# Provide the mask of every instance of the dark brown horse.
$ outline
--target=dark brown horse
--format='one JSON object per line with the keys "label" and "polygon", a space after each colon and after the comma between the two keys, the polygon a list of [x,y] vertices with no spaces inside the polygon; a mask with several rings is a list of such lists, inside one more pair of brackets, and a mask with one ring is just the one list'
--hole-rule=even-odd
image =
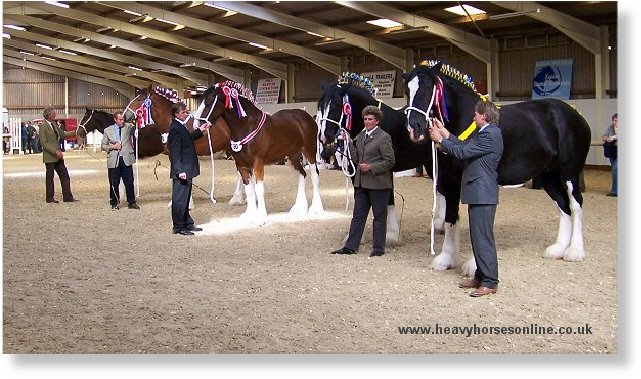
{"label": "dark brown horse", "polygon": [[[260,110],[253,102],[253,95],[241,85],[232,81],[222,82],[211,87],[203,94],[200,106],[194,114],[195,123],[202,121],[213,123],[221,119],[225,119],[231,138],[230,149],[246,188],[247,196],[247,209],[243,216],[259,224],[265,224],[267,216],[264,198],[264,166],[277,163],[286,157],[290,159],[292,165],[299,173],[297,200],[289,212],[297,215],[321,213],[323,209],[320,196],[318,170],[316,166],[317,158],[317,126],[315,120],[304,110],[281,110],[270,116]],[[309,209],[305,192],[305,182],[306,174],[300,159],[301,153],[309,163],[313,187],[312,203]],[[255,194],[252,188],[251,178],[255,179]]]}
{"label": "dark brown horse", "polygon": [[[124,110],[125,122],[131,122],[135,117],[139,133],[139,154],[140,158],[155,156],[163,153],[167,154],[166,141],[173,115],[171,109],[172,105],[180,100],[173,91],[158,87],[154,89],[150,87],[139,90]],[[213,153],[228,149],[230,140],[229,131],[224,119],[220,118],[209,130],[209,138],[201,138],[194,141],[196,154],[200,156],[210,156],[210,144]],[[242,187],[239,178],[236,189],[228,204],[239,205],[244,204]],[[187,126],[193,133],[193,119],[189,118]],[[212,184],[214,179],[212,170]]]}

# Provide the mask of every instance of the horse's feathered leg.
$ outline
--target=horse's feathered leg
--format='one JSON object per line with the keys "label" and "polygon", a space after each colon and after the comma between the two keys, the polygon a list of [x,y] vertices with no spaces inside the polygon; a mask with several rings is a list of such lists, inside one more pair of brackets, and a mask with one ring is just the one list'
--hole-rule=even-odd
{"label": "horse's feathered leg", "polygon": [[454,255],[460,250],[460,222],[451,223],[445,222],[444,226],[445,236],[441,253],[435,257],[430,266],[435,271],[444,271],[453,267],[454,267]]}
{"label": "horse's feathered leg", "polygon": [[312,202],[310,207],[308,211],[308,215],[316,215],[324,213],[324,209],[320,195],[320,184],[319,171],[317,165],[309,163],[310,173],[313,190]]}
{"label": "horse's feathered leg", "polygon": [[236,188],[232,197],[229,202],[230,205],[241,205],[245,203],[244,195],[245,191],[244,192],[244,187],[242,184],[242,179],[241,175],[237,171],[237,181]]}
{"label": "horse's feathered leg", "polygon": [[563,259],[567,261],[582,261],[585,256],[583,241],[582,224],[582,197],[578,181],[579,180],[567,183],[568,187],[568,192],[570,204],[570,208],[572,213],[572,236],[570,246],[564,251]]}
{"label": "horse's feathered leg", "polygon": [[259,225],[265,224],[267,220],[267,215],[265,199],[264,174],[264,167],[263,162],[257,159],[254,163],[254,173],[256,182],[255,186],[256,196],[256,204],[257,206],[255,223]]}
{"label": "horse's feathered leg", "polygon": [[560,210],[560,218],[558,234],[555,243],[547,247],[544,254],[545,258],[558,259],[563,258],[566,250],[570,246],[573,235],[572,212],[570,202],[570,198],[576,203],[572,197],[572,184],[569,182],[563,183],[560,173],[556,171],[551,171],[539,175],[543,183],[543,187],[546,192],[557,204]]}
{"label": "horse's feathered leg", "polygon": [[[306,174],[299,159],[290,159],[293,166],[299,173],[298,178],[298,186],[296,199],[294,204],[288,213],[297,217],[302,217],[307,215],[308,209],[308,204],[306,196],[305,187],[305,180]],[[291,156],[297,157],[298,153],[294,155],[289,155]]]}

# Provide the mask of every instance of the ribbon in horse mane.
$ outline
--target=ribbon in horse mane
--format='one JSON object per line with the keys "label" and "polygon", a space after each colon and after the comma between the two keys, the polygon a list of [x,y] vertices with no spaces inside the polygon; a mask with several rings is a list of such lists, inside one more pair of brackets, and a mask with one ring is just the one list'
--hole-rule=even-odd
{"label": "ribbon in horse mane", "polygon": [[151,107],[152,101],[148,96],[141,104],[138,109],[135,110],[136,116],[136,124],[137,128],[143,128],[147,125],[152,123],[151,114]]}

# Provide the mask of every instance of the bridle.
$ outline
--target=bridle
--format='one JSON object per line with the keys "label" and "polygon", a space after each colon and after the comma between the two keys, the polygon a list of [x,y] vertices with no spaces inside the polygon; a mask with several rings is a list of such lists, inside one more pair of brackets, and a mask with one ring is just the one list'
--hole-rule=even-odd
{"label": "bridle", "polygon": [[84,122],[86,123],[81,123],[77,126],[76,133],[76,135],[78,131],[81,127],[85,132],[85,134],[88,134],[88,132],[85,126],[86,125],[87,125],[93,116],[95,112],[95,109],[92,109],[89,118]]}

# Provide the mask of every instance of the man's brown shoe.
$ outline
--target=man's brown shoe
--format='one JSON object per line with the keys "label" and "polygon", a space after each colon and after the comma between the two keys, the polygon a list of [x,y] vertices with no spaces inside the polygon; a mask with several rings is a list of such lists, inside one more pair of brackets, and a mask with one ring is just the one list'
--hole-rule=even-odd
{"label": "man's brown shoe", "polygon": [[480,282],[475,279],[468,279],[459,283],[459,288],[473,288],[477,289],[477,288],[481,287],[481,282]]}
{"label": "man's brown shoe", "polygon": [[497,288],[492,288],[484,287],[484,286],[470,292],[469,296],[474,297],[481,297],[486,295],[493,294],[497,292]]}

